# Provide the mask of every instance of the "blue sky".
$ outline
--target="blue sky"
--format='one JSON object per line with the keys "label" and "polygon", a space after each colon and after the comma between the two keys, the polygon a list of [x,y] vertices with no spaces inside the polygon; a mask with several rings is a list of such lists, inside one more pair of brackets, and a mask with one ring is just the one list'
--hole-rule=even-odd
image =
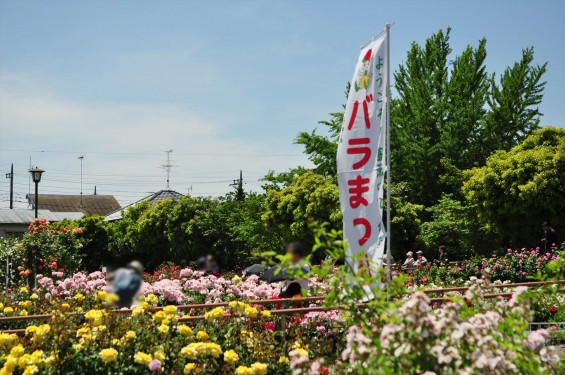
{"label": "blue sky", "polygon": [[[77,156],[84,154],[84,193],[91,193],[96,185],[99,194],[113,194],[124,204],[165,187],[165,172],[160,168],[167,149],[174,149],[171,187],[185,194],[191,186],[194,195],[220,195],[230,190],[229,184],[243,169],[248,191],[260,189],[258,179],[271,169],[280,171],[309,163],[293,140],[298,131],[313,130],[326,115],[341,108],[345,83],[351,78],[360,45],[382,30],[387,21],[395,21],[391,34],[391,56],[393,68],[402,62],[412,41],[421,42],[440,28],[452,27],[452,46],[455,53],[483,37],[487,37],[487,70],[499,74],[521,56],[522,47],[534,46],[537,63],[548,62],[546,94],[541,107],[543,125],[565,126],[565,1],[268,1],[0,1],[0,172],[7,172],[12,161],[16,169],[16,192],[22,202],[27,192],[29,159],[47,171],[41,186],[42,193],[80,193],[80,164]],[[7,180],[0,179],[0,207],[6,207]]]}

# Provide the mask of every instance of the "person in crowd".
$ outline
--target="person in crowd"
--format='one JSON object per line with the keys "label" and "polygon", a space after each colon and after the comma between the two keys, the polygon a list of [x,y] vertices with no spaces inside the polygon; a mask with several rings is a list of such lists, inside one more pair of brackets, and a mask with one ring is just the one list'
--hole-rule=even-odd
{"label": "person in crowd", "polygon": [[201,257],[197,259],[196,266],[196,270],[199,271],[203,272],[207,272],[207,258],[205,257]]}
{"label": "person in crowd", "polygon": [[212,255],[208,254],[206,258],[207,270],[212,273],[219,273],[219,267]]}
{"label": "person in crowd", "polygon": [[310,266],[302,261],[305,254],[305,251],[302,245],[298,242],[293,242],[288,244],[287,249],[287,254],[289,254],[292,266],[292,271],[302,273],[302,275],[287,281],[281,290],[280,297],[283,298],[288,298],[299,295],[308,290],[308,280],[306,276],[311,270]]}
{"label": "person in crowd", "polygon": [[414,262],[413,253],[414,252],[410,251],[406,253],[406,259],[404,263],[403,264],[403,268],[410,269],[414,267]]}
{"label": "person in crowd", "polygon": [[545,221],[542,225],[543,231],[543,236],[541,240],[542,243],[545,251],[550,250],[553,245],[557,246],[558,244],[558,240],[556,231],[552,228],[550,223]]}
{"label": "person in crowd", "polygon": [[422,251],[421,250],[416,252],[417,259],[416,260],[414,263],[414,266],[424,266],[426,263],[427,265],[427,260],[424,256]]}
{"label": "person in crowd", "polygon": [[438,261],[435,263],[443,264],[447,263],[449,258],[448,257],[445,246],[441,245],[443,246],[439,246],[438,250],[439,252],[439,258],[435,261]]}
{"label": "person in crowd", "polygon": [[117,269],[110,277],[111,287],[111,291],[119,297],[118,304],[119,308],[130,307],[142,284],[144,267],[139,261],[135,260],[129,263],[128,263],[126,267]]}

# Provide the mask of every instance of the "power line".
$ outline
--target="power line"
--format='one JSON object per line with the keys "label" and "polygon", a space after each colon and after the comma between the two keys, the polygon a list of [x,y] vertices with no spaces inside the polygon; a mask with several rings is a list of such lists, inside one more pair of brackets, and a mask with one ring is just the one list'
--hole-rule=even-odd
{"label": "power line", "polygon": [[[15,152],[38,153],[51,153],[74,154],[90,154],[113,155],[157,155],[162,154],[155,152],[109,152],[93,151],[89,152],[85,151],[70,151],[48,150],[35,150],[13,149],[0,149],[0,151],[5,152]],[[303,154],[232,154],[210,153],[178,153],[175,155],[188,156],[213,156],[236,157],[303,157]]]}

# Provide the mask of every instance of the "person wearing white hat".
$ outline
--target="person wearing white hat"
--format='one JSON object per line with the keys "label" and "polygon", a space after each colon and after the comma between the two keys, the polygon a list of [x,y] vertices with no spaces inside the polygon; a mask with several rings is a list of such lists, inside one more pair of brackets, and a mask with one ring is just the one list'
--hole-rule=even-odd
{"label": "person wearing white hat", "polygon": [[403,264],[403,268],[409,269],[414,267],[414,262],[413,253],[414,252],[410,251],[406,253],[406,256],[407,258]]}
{"label": "person wearing white hat", "polygon": [[427,259],[423,256],[423,252],[421,251],[417,251],[416,254],[417,258],[415,262],[414,261],[414,266],[416,266],[416,267],[425,265],[427,263]]}

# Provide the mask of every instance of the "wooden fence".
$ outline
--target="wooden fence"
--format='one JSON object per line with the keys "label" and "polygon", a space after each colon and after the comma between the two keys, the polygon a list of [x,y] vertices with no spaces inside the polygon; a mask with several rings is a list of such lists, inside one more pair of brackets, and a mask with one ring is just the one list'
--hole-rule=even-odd
{"label": "wooden fence", "polygon": [[[286,307],[270,310],[271,314],[278,315],[305,314],[310,312],[329,311],[345,309],[345,306],[328,307],[324,306],[296,307],[292,307],[302,303],[323,301],[326,296],[315,296],[311,297],[283,299],[271,299],[253,300],[246,302],[255,305],[266,305],[273,304]],[[433,306],[438,306],[449,300],[450,296],[443,296],[449,292],[466,292],[470,287],[455,287],[453,288],[444,288],[423,290],[423,292],[429,295],[435,295],[438,297],[430,297],[430,303]],[[490,284],[485,286],[486,289],[516,288],[522,286],[529,287],[537,287],[547,285],[552,285],[565,284],[565,280],[556,280],[554,281],[546,281],[522,283],[504,284]],[[18,321],[43,321],[50,320],[52,316],[48,314],[42,315],[34,315],[20,316],[0,317],[0,324]],[[220,303],[190,304],[176,306],[178,310],[183,311],[189,310],[208,309],[228,306],[228,302],[222,302]],[[483,298],[489,299],[496,298],[507,298],[511,297],[512,293],[508,292],[506,293],[493,293],[483,295]],[[178,318],[179,322],[197,321],[205,319],[204,315],[196,315],[194,316],[186,316]],[[7,333],[25,334],[25,329],[0,330],[1,331]],[[132,309],[112,310],[113,313],[121,315],[131,313]],[[160,311],[164,307],[153,307],[146,309],[152,312]],[[356,305],[362,306],[364,304],[360,303]]]}

